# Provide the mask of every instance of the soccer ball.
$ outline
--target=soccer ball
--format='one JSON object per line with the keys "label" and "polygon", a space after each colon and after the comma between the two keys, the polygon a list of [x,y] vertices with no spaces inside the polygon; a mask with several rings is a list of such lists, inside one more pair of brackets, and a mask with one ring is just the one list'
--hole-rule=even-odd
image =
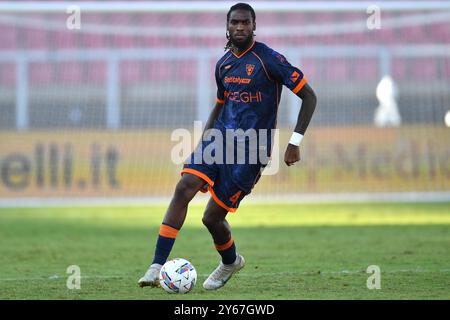
{"label": "soccer ball", "polygon": [[197,273],[193,265],[188,261],[184,259],[180,258],[176,258],[166,262],[162,267],[160,271],[159,279],[161,287],[166,291],[170,293],[177,293],[182,294],[187,293],[192,290],[195,285],[197,278]]}

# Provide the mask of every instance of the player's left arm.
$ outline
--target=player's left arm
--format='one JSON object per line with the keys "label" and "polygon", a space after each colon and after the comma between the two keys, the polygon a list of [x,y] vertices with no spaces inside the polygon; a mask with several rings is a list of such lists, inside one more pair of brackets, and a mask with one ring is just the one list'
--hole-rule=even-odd
{"label": "player's left arm", "polygon": [[302,100],[301,108],[298,117],[294,132],[288,145],[285,152],[284,160],[287,165],[290,166],[297,162],[301,159],[300,154],[300,150],[299,146],[302,139],[306,131],[316,107],[317,102],[317,98],[315,93],[313,89],[306,82],[299,92],[297,92],[297,96],[301,98]]}

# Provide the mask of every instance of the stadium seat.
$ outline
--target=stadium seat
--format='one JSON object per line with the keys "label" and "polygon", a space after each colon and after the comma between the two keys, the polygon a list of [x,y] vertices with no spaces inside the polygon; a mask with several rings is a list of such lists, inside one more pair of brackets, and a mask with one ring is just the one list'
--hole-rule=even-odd
{"label": "stadium seat", "polygon": [[127,84],[135,83],[139,81],[140,79],[140,71],[142,67],[140,61],[123,61],[120,66],[120,77],[123,82]]}
{"label": "stadium seat", "polygon": [[349,75],[349,67],[348,62],[342,59],[327,59],[323,70],[325,71],[326,77],[325,79],[328,80],[338,81],[347,80]]}
{"label": "stadium seat", "polygon": [[365,81],[376,80],[378,77],[378,66],[379,68],[378,62],[376,59],[364,58],[359,58],[353,63],[352,64],[354,69],[353,70],[351,74],[351,77],[355,80],[360,80],[362,81],[367,80]]}
{"label": "stadium seat", "polygon": [[15,27],[6,25],[0,24],[0,28],[2,31],[0,34],[0,49],[5,50],[9,50],[16,49],[17,45],[17,31]]}
{"label": "stadium seat", "polygon": [[443,60],[443,76],[447,78],[450,78],[450,58],[448,58]]}
{"label": "stadium seat", "polygon": [[163,60],[154,60],[147,62],[144,64],[144,68],[146,75],[146,79],[154,81],[156,80],[159,81],[166,81],[175,77],[172,73],[169,63]]}
{"label": "stadium seat", "polygon": [[16,78],[16,68],[14,63],[1,63],[0,66],[0,82],[1,86],[6,87],[11,87],[15,86]]}
{"label": "stadium seat", "polygon": [[393,44],[398,40],[396,37],[395,30],[390,28],[386,28],[379,30],[379,32],[380,37],[379,40],[381,43],[388,44]]}
{"label": "stadium seat", "polygon": [[[179,70],[179,77],[181,81],[184,81],[192,83],[196,81],[197,81],[197,76],[198,74],[197,69],[197,65],[196,61],[188,60],[184,61],[180,61],[177,67],[177,70]],[[213,66],[213,68],[209,70],[215,70]]]}
{"label": "stadium seat", "polygon": [[85,48],[90,48],[94,49],[99,48],[103,48],[107,47],[107,42],[104,35],[91,33],[84,33],[81,37],[81,46]]}
{"label": "stadium seat", "polygon": [[[111,25],[117,28],[122,27],[128,27],[133,25],[131,15],[124,13],[118,14],[112,14],[108,20],[105,24]],[[113,47],[126,48],[130,48],[135,46],[134,41],[134,36],[126,34],[116,34],[112,36],[112,43]]]}
{"label": "stadium seat", "polygon": [[43,30],[33,29],[27,29],[24,33],[23,43],[22,43],[24,48],[33,49],[44,49],[48,48],[49,43],[47,41],[47,31]]}
{"label": "stadium seat", "polygon": [[154,48],[163,47],[167,43],[165,40],[158,36],[142,36],[141,38],[140,36],[137,42],[141,47],[150,48]]}
{"label": "stadium seat", "polygon": [[436,42],[440,42],[449,44],[450,42],[450,23],[446,22],[448,23],[440,23],[433,26],[432,34],[433,38]]}
{"label": "stadium seat", "polygon": [[89,27],[89,29],[84,29],[80,37],[80,45],[85,48],[103,48],[107,47],[107,35],[101,33],[97,33],[91,32],[91,29],[95,29],[97,25],[98,26],[104,26],[107,20],[107,16],[100,14],[86,14],[83,18],[83,23]]}
{"label": "stadium seat", "polygon": [[400,39],[402,42],[406,42],[421,43],[426,41],[426,40],[430,38],[428,37],[424,34],[423,29],[421,26],[410,26],[401,30],[399,35]]}
{"label": "stadium seat", "polygon": [[206,27],[212,27],[217,26],[218,21],[223,22],[222,24],[225,29],[225,23],[226,19],[223,15],[219,16],[218,17],[215,13],[211,13],[208,12],[204,13],[199,13],[193,18],[191,18],[191,22],[192,20]]}
{"label": "stadium seat", "polygon": [[87,72],[86,75],[86,79],[88,83],[93,83],[97,84],[100,83],[104,83],[106,82],[107,74],[107,70],[106,63],[101,61],[86,62],[86,67]]}
{"label": "stadium seat", "polygon": [[398,58],[394,58],[391,62],[391,71],[393,76],[395,80],[402,80],[406,78],[408,69],[407,65],[407,61],[405,61],[405,59]]}
{"label": "stadium seat", "polygon": [[432,58],[419,58],[411,61],[412,66],[411,71],[413,77],[417,79],[422,79],[427,80],[436,78],[437,74],[436,65],[436,61]]}
{"label": "stadium seat", "polygon": [[54,81],[53,76],[53,69],[54,65],[50,63],[38,62],[40,63],[31,63],[29,67],[29,76],[30,84],[37,84],[39,85],[48,84]]}
{"label": "stadium seat", "polygon": [[50,42],[52,46],[53,46],[55,50],[62,49],[74,49],[78,48],[78,42],[77,44],[78,37],[78,33],[75,31],[70,30],[66,29],[63,29],[63,31],[59,31],[53,32],[50,33]]}
{"label": "stadium seat", "polygon": [[129,35],[115,35],[111,38],[113,38],[112,43],[113,47],[122,48],[132,48],[136,46],[134,42],[134,37]]}
{"label": "stadium seat", "polygon": [[65,84],[82,83],[83,63],[79,62],[75,62],[69,61],[71,62],[64,62],[57,64],[57,72],[58,70],[57,79],[58,83]]}

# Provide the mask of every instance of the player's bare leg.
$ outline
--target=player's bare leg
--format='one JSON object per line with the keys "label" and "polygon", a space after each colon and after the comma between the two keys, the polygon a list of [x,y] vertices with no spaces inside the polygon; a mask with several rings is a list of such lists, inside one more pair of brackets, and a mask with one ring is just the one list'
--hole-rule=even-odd
{"label": "player's bare leg", "polygon": [[138,281],[139,286],[153,286],[151,287],[159,286],[159,271],[169,255],[175,240],[178,230],[180,230],[186,218],[188,205],[189,203],[200,189],[204,186],[205,181],[194,175],[185,173],[176,186],[174,194],[164,217],[157,242],[154,259],[144,276]]}
{"label": "player's bare leg", "polygon": [[213,238],[214,243],[219,253],[222,257],[222,260],[219,265],[210,275],[203,284],[203,288],[210,290],[220,289],[232,276],[234,274],[244,267],[245,263],[244,259],[240,254],[236,254],[236,249],[233,238],[231,236],[231,229],[229,224],[226,219],[228,211],[219,206],[213,199],[210,199],[206,209],[202,220],[203,224],[207,227]]}

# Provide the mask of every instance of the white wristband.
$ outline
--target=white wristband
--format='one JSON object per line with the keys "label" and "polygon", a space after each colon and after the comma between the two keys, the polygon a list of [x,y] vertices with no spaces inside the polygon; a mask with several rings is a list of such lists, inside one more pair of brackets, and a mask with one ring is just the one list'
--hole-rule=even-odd
{"label": "white wristband", "polygon": [[290,139],[289,143],[296,146],[299,146],[303,138],[303,135],[299,133],[295,132],[294,131]]}

